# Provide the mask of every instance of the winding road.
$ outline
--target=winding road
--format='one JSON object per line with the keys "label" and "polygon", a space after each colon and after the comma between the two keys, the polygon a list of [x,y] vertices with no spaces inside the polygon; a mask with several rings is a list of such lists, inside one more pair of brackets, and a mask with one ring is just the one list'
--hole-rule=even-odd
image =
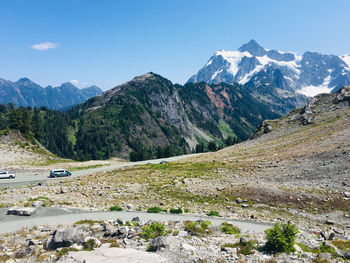
{"label": "winding road", "polygon": [[[213,226],[218,226],[224,222],[231,222],[240,228],[242,232],[251,233],[262,233],[272,225],[254,221],[236,220],[220,217],[211,217],[187,214],[178,215],[176,214],[156,214],[141,212],[94,212],[78,211],[73,209],[57,208],[52,207],[50,208],[40,208],[37,213],[29,217],[23,217],[6,215],[7,209],[0,209],[0,235],[17,231],[23,228],[32,227],[38,225],[47,225],[52,227],[63,224],[70,225],[80,220],[86,219],[97,220],[119,219],[131,221],[135,217],[139,217],[141,221],[182,221],[210,220]],[[189,154],[180,156],[135,162],[128,162],[109,165],[96,168],[73,171],[71,177],[75,177],[84,176],[100,172],[106,172],[126,167],[148,164],[156,164],[163,161],[170,162],[191,157],[199,154]],[[49,178],[48,173],[34,174],[17,174],[16,179],[0,179],[0,188],[34,184],[47,181],[61,180],[68,177],[56,178]]]}
{"label": "winding road", "polygon": [[224,222],[230,222],[240,228],[242,232],[251,234],[256,233],[261,233],[272,226],[271,224],[245,220],[236,220],[219,217],[213,217],[185,214],[165,214],[159,213],[159,214],[140,212],[90,212],[74,213],[74,212],[58,215],[29,217],[9,216],[6,219],[0,220],[0,235],[17,231],[23,228],[29,228],[38,225],[46,225],[54,227],[55,226],[65,224],[70,225],[80,220],[86,219],[97,220],[119,219],[131,221],[135,217],[139,217],[140,220],[146,222],[150,220],[157,221],[186,221],[208,220],[212,222],[212,226],[218,226]]}
{"label": "winding road", "polygon": [[[94,168],[81,170],[77,171],[73,171],[71,177],[78,177],[92,174],[100,172],[107,172],[121,168],[134,166],[148,164],[156,164],[164,161],[168,162],[175,161],[192,157],[199,154],[189,154],[187,155],[176,156],[172,157],[159,159],[148,160],[135,162],[128,162],[113,164],[105,166]],[[49,169],[47,172],[39,174],[17,174],[15,179],[0,179],[0,188],[11,187],[23,185],[36,184],[47,181],[60,180],[68,177],[54,178],[49,178]],[[64,164],[61,165],[64,166]]]}

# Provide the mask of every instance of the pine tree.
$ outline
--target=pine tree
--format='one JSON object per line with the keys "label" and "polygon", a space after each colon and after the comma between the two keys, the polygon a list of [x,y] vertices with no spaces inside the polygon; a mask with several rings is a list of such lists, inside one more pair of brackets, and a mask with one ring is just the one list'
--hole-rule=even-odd
{"label": "pine tree", "polygon": [[40,111],[36,106],[34,109],[34,114],[32,120],[32,131],[34,135],[35,138],[39,140],[42,138],[42,120],[40,115]]}
{"label": "pine tree", "polygon": [[20,129],[21,133],[25,135],[29,135],[31,131],[31,120],[29,112],[29,110],[21,107],[17,110],[20,110],[21,114],[20,119],[21,117],[20,125]]}

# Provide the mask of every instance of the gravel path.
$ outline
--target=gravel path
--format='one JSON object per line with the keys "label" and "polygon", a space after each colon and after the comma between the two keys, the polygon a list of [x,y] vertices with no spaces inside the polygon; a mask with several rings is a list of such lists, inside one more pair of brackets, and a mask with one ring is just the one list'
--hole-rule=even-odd
{"label": "gravel path", "polygon": [[131,221],[135,217],[139,217],[141,221],[147,221],[151,220],[158,221],[195,221],[200,219],[205,220],[210,220],[213,226],[218,226],[223,222],[231,222],[240,228],[242,232],[246,232],[251,234],[256,233],[261,233],[273,225],[271,224],[246,220],[235,220],[218,217],[211,217],[195,215],[190,215],[186,214],[182,215],[174,214],[156,214],[141,212],[79,212],[78,210],[66,209],[68,211],[58,210],[60,208],[40,208],[36,214],[30,217],[24,217],[4,215],[5,208],[0,210],[0,234],[2,234],[14,232],[26,227],[32,227],[36,225],[43,225],[56,226],[60,224],[72,224],[80,220],[86,219],[97,220],[119,219]]}

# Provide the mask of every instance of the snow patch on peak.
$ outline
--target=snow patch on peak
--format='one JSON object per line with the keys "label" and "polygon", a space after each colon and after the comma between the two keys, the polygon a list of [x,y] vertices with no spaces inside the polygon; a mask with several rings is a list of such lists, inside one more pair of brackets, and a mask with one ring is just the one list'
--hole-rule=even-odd
{"label": "snow patch on peak", "polygon": [[237,73],[239,69],[239,64],[241,61],[243,57],[252,57],[252,55],[248,52],[232,51],[224,50],[220,50],[215,53],[216,56],[221,56],[228,62],[230,66],[229,65],[228,71],[234,75],[234,77]]}
{"label": "snow patch on peak", "polygon": [[330,74],[329,76],[325,78],[323,83],[321,85],[317,86],[310,85],[308,86],[303,87],[300,89],[296,91],[296,92],[309,97],[312,97],[322,93],[329,93],[331,92],[333,88],[330,88],[328,87],[330,82],[331,76]]}
{"label": "snow patch on peak", "polygon": [[347,55],[340,56],[340,58],[349,66],[347,67],[350,71],[350,54],[345,54]]}

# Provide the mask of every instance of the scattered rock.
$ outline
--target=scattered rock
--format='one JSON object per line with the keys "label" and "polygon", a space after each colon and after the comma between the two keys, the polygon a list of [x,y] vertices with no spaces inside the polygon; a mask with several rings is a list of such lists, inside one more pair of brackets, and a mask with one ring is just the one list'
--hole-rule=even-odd
{"label": "scattered rock", "polygon": [[7,210],[7,214],[10,215],[26,216],[30,216],[34,214],[36,210],[36,208],[30,207],[12,207]]}
{"label": "scattered rock", "polygon": [[127,211],[131,211],[135,210],[133,205],[131,204],[127,204],[126,207]]}
{"label": "scattered rock", "polygon": [[44,249],[51,250],[55,250],[58,248],[65,247],[69,247],[73,244],[75,243],[77,244],[81,244],[85,243],[85,238],[87,234],[83,229],[79,228],[58,228],[53,234],[52,238],[50,238],[46,241],[44,245]]}
{"label": "scattered rock", "polygon": [[23,258],[27,256],[27,254],[26,250],[22,249],[15,251],[14,255],[16,259],[17,258]]}
{"label": "scattered rock", "polygon": [[151,243],[151,249],[154,251],[160,250],[161,248],[165,248],[167,244],[165,237],[161,236],[157,236],[159,237],[154,238]]}
{"label": "scattered rock", "polygon": [[242,203],[244,201],[240,198],[237,198],[236,201],[236,203]]}
{"label": "scattered rock", "polygon": [[326,224],[330,225],[334,225],[336,223],[334,221],[330,220],[326,220],[325,223]]}
{"label": "scattered rock", "polygon": [[140,218],[138,217],[134,217],[134,219],[133,217],[131,221],[134,222],[140,222]]}

